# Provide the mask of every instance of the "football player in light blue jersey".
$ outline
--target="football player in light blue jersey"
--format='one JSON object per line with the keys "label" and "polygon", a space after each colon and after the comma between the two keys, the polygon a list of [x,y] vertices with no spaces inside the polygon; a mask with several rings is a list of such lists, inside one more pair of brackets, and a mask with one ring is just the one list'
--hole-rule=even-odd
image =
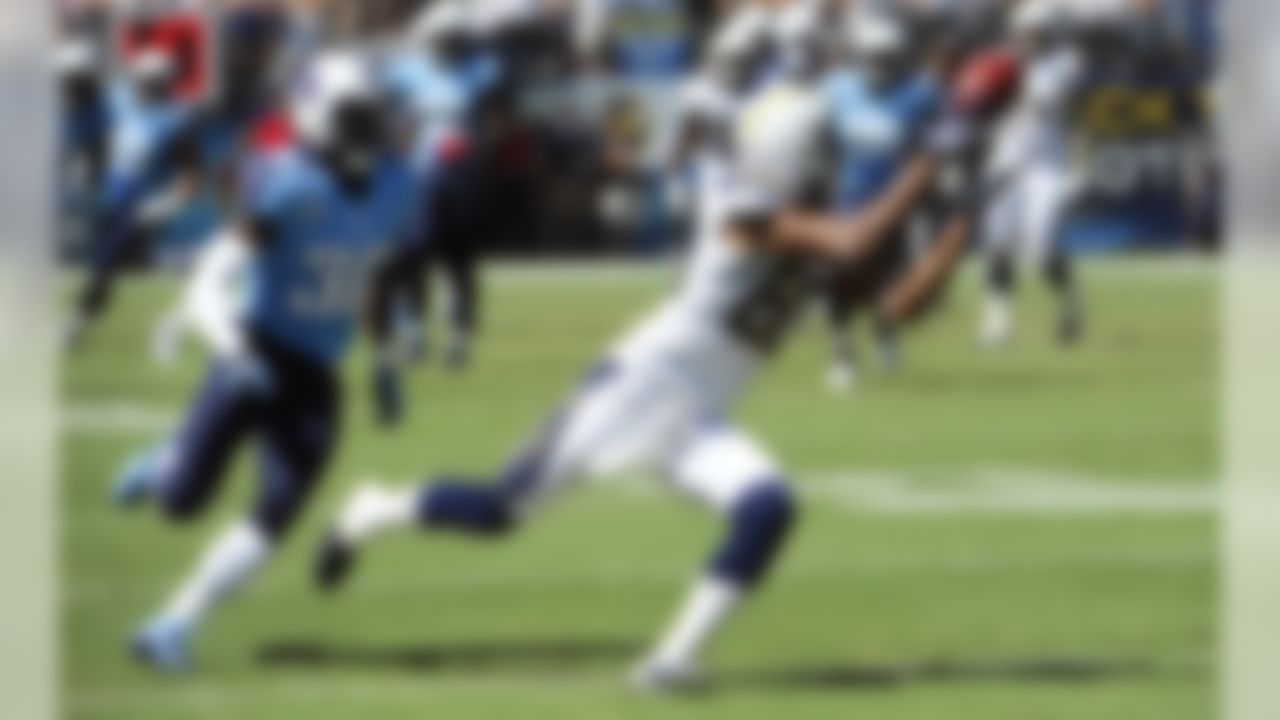
{"label": "football player in light blue jersey", "polygon": [[[832,116],[832,139],[836,152],[832,196],[837,211],[854,214],[882,195],[917,151],[926,126],[939,110],[941,91],[933,75],[913,65],[905,23],[900,19],[882,11],[857,14],[850,23],[848,42],[855,64],[835,70],[826,81],[824,89]],[[909,260],[909,247],[904,237],[883,244],[874,257],[838,273],[827,295],[827,307],[835,357],[827,380],[834,391],[847,391],[856,383],[856,354],[850,328],[851,320],[859,306],[873,303]],[[897,363],[897,342],[890,323],[876,322],[880,361],[888,369]]]}
{"label": "football player in light blue jersey", "polygon": [[[190,669],[189,643],[208,613],[251,578],[285,536],[319,482],[338,439],[342,399],[336,370],[362,317],[368,318],[376,340],[385,339],[386,262],[415,212],[410,175],[385,138],[382,99],[362,57],[337,52],[317,60],[291,110],[299,141],[254,160],[245,176],[240,226],[224,231],[205,251],[193,276],[188,299],[193,322],[215,352],[209,372],[177,437],[129,463],[114,489],[117,502],[128,507],[150,498],[175,522],[199,516],[217,492],[233,454],[243,442],[256,439],[261,449],[260,488],[247,516],[218,537],[192,573],[136,637],[133,647],[141,660],[167,672]],[[387,352],[379,352],[379,376],[384,387],[394,388],[395,375]]]}
{"label": "football player in light blue jersey", "polygon": [[105,98],[108,127],[106,160],[89,248],[90,277],[79,299],[77,311],[63,338],[68,348],[78,346],[96,319],[108,309],[117,275],[131,257],[145,251],[155,235],[192,196],[199,171],[199,118],[195,107],[177,97],[177,70],[174,58],[162,50],[147,50],[129,61],[127,80],[110,88]]}
{"label": "football player in light blue jersey", "polygon": [[484,46],[486,39],[477,28],[467,3],[450,0],[432,5],[419,16],[408,33],[406,46],[391,54],[384,66],[384,78],[405,130],[410,137],[423,200],[431,223],[423,222],[400,271],[401,321],[397,330],[414,356],[425,355],[427,314],[430,297],[428,281],[433,266],[441,266],[449,282],[451,336],[446,359],[454,368],[465,364],[478,319],[477,235],[484,226],[483,127],[488,103],[503,74],[497,56]]}

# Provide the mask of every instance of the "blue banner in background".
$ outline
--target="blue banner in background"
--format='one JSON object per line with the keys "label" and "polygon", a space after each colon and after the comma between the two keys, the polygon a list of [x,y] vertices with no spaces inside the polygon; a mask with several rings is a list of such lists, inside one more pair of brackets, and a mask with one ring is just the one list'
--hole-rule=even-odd
{"label": "blue banner in background", "polygon": [[[1164,9],[1173,34],[1166,45],[1155,50],[1155,62],[1142,57],[1131,67],[1093,77],[1087,85],[1078,110],[1078,164],[1085,176],[1083,195],[1064,231],[1067,245],[1079,251],[1114,251],[1132,249],[1172,249],[1203,240],[1205,219],[1217,211],[1213,205],[1221,192],[1221,178],[1213,174],[1196,178],[1192,173],[1207,169],[1202,129],[1211,127],[1213,110],[1209,102],[1217,49],[1216,14],[1219,4],[1213,0],[1165,0]],[[1199,199],[1188,190],[1201,183]]]}
{"label": "blue banner in background", "polygon": [[1172,247],[1182,244],[1188,235],[1185,169],[1190,153],[1197,151],[1188,141],[1196,99],[1196,88],[1174,78],[1130,78],[1120,81],[1098,79],[1085,93],[1080,111],[1080,163],[1084,173],[1084,191],[1065,232],[1069,246],[1081,250],[1116,250],[1131,247]]}

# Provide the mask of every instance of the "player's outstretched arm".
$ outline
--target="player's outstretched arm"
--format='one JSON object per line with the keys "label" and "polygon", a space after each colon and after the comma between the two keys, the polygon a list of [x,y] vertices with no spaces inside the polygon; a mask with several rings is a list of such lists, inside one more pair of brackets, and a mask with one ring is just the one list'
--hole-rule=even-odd
{"label": "player's outstretched arm", "polygon": [[879,309],[882,318],[897,327],[921,319],[944,290],[968,247],[974,232],[974,220],[971,215],[957,214],[945,223],[937,239],[919,260],[911,266],[905,275],[892,285],[880,304]]}
{"label": "player's outstretched arm", "polygon": [[787,210],[775,218],[770,234],[774,243],[785,249],[799,251],[848,262],[856,262],[874,253],[893,233],[934,184],[940,165],[933,154],[923,153],[907,166],[884,194],[866,209],[854,215],[844,216],[829,212],[806,210]]}

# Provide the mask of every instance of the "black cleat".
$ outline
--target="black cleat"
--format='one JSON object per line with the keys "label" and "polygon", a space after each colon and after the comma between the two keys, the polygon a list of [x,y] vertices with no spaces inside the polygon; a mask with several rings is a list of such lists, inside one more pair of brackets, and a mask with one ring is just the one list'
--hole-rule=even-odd
{"label": "black cleat", "polygon": [[1057,331],[1057,339],[1062,346],[1069,347],[1079,344],[1084,334],[1084,321],[1083,312],[1077,309],[1064,312],[1059,319]]}
{"label": "black cleat", "polygon": [[314,568],[314,577],[317,587],[323,591],[335,591],[346,581],[356,562],[356,553],[352,547],[339,539],[336,533],[331,532],[322,543],[316,556]]}

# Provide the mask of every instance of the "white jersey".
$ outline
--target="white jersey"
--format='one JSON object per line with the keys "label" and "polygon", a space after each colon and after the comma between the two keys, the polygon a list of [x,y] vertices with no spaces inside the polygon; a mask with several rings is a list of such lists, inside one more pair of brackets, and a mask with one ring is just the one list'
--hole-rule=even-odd
{"label": "white jersey", "polygon": [[[684,280],[674,298],[661,307],[621,343],[615,354],[625,362],[667,363],[683,372],[717,410],[726,411],[767,357],[789,334],[814,288],[811,263],[803,258],[737,243],[726,232],[731,221],[744,217],[763,217],[794,202],[803,186],[802,179],[814,173],[818,157],[798,149],[816,149],[820,125],[812,120],[819,115],[817,94],[784,87],[774,98],[755,97],[738,112],[731,152],[714,158],[715,182],[704,185],[699,194],[695,241]],[[753,129],[772,133],[771,123],[786,124],[793,114],[772,118],[751,117],[775,102],[813,103],[799,109],[805,123],[790,123],[790,128],[804,128],[785,143],[757,142],[743,136]],[[776,164],[789,166],[782,170],[765,172],[760,169],[771,158]]]}
{"label": "white jersey", "polygon": [[1077,48],[1061,47],[1025,60],[1025,77],[1022,90],[1016,105],[999,127],[989,166],[992,177],[1005,177],[1031,165],[1050,165],[1065,169],[1070,161],[1071,123],[1072,106],[1083,75],[1083,59]]}
{"label": "white jersey", "polygon": [[[744,98],[708,72],[692,77],[681,89],[678,99],[678,115],[682,124],[695,123],[699,131],[698,143],[690,159],[694,191],[700,207],[706,204],[706,198],[714,198],[729,188],[734,125]],[[700,236],[710,228],[699,227],[696,233]],[[704,220],[709,217],[707,213],[699,212],[699,219]]]}
{"label": "white jersey", "polygon": [[983,243],[988,252],[1017,254],[1037,264],[1045,262],[1056,249],[1062,223],[1079,184],[1071,160],[1072,110],[1083,73],[1083,59],[1076,48],[1061,47],[1026,60],[1024,86],[1017,104],[1009,116],[999,128],[989,161],[988,178],[992,192],[985,210]]}
{"label": "white jersey", "polygon": [[794,202],[803,186],[796,181],[815,169],[821,117],[815,92],[783,87],[747,102],[737,118],[722,184],[699,197],[699,228],[686,276],[677,292],[616,345],[604,363],[566,405],[557,422],[528,451],[519,466],[530,471],[515,499],[524,513],[579,477],[616,477],[626,471],[656,471],[680,491],[725,512],[760,482],[776,482],[779,474],[771,455],[748,435],[733,427],[728,416],[768,355],[784,339],[814,288],[807,262],[767,249],[735,243],[726,231],[731,221],[769,214]]}

